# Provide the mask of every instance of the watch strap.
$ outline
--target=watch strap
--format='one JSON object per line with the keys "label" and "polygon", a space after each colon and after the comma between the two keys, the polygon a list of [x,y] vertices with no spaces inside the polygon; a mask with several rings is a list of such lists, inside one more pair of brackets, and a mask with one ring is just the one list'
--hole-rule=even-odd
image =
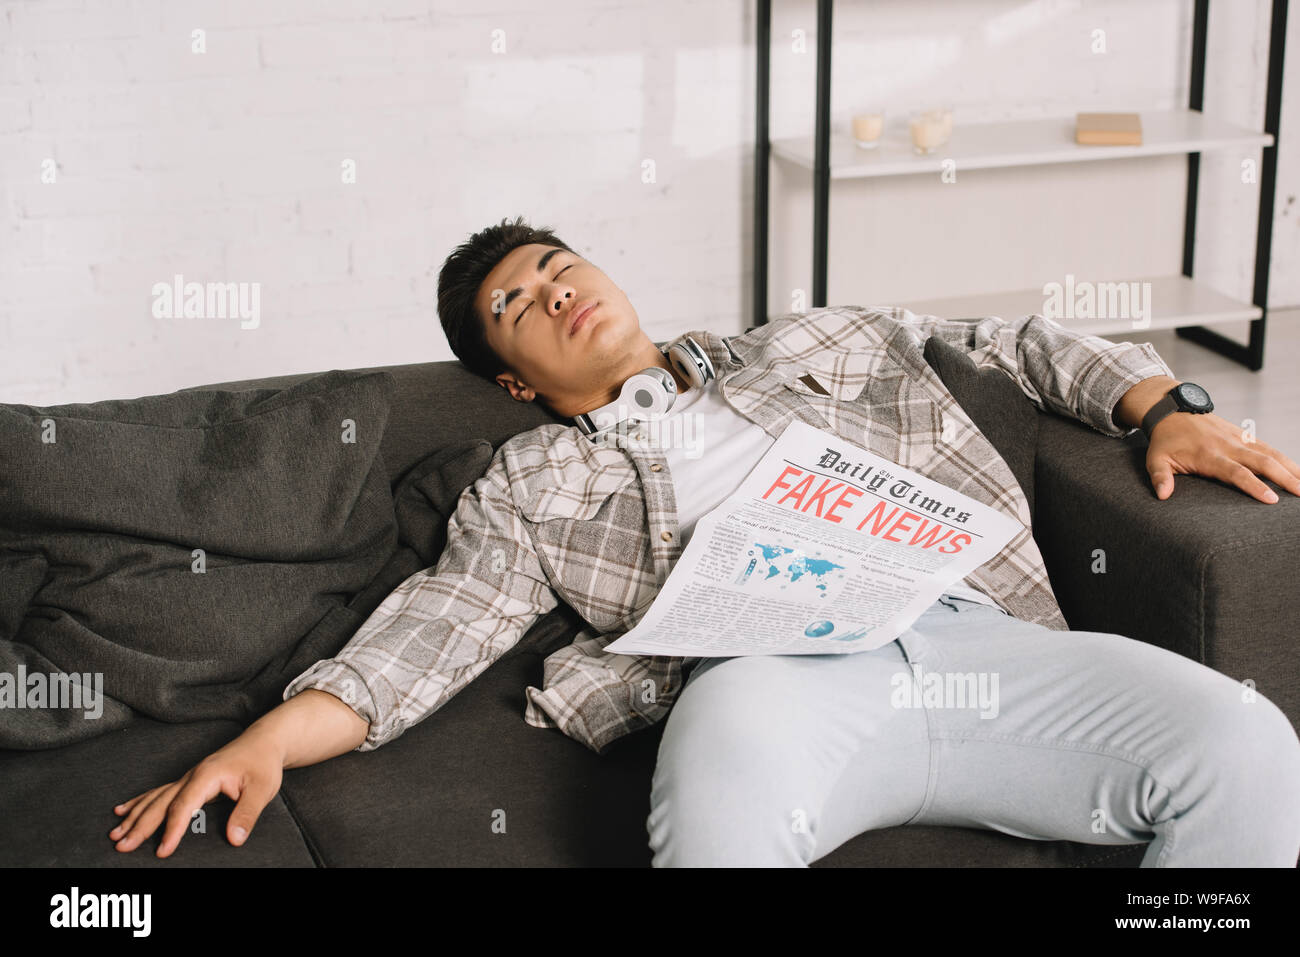
{"label": "watch strap", "polygon": [[1141,423],[1141,428],[1149,439],[1155,425],[1168,415],[1180,409],[1172,394],[1175,386],[1148,410]]}

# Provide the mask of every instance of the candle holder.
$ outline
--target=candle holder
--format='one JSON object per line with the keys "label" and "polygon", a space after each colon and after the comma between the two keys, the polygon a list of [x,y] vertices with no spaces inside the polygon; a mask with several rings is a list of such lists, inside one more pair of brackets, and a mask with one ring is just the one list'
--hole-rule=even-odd
{"label": "candle holder", "polygon": [[914,152],[923,155],[932,154],[949,141],[952,129],[952,110],[946,107],[911,113],[909,123],[910,134]]}
{"label": "candle holder", "polygon": [[873,149],[878,147],[882,138],[885,122],[885,112],[881,110],[870,110],[853,115],[851,122],[851,134],[858,147],[864,149]]}

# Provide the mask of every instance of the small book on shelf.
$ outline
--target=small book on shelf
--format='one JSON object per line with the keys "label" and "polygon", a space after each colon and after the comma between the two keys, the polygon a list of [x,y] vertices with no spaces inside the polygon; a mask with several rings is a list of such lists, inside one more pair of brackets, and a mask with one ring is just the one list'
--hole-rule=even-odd
{"label": "small book on shelf", "polygon": [[1080,113],[1076,117],[1076,143],[1087,145],[1142,145],[1142,136],[1140,117],[1137,113]]}

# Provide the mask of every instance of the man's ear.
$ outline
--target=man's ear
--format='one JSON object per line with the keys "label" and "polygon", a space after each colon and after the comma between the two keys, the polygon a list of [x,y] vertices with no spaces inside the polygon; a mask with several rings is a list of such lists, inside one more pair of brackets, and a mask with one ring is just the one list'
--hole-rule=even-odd
{"label": "man's ear", "polygon": [[501,387],[505,388],[516,401],[531,402],[537,397],[533,389],[520,381],[511,372],[505,372],[497,375],[495,380]]}

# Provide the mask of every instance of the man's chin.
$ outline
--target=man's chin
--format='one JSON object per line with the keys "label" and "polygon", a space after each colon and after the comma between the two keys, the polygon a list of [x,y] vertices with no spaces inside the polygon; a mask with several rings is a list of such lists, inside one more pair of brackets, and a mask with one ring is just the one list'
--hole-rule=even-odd
{"label": "man's chin", "polygon": [[583,368],[606,365],[612,359],[620,355],[626,355],[628,351],[623,338],[615,335],[601,323],[590,330],[580,329],[568,342],[568,352],[576,366]]}

